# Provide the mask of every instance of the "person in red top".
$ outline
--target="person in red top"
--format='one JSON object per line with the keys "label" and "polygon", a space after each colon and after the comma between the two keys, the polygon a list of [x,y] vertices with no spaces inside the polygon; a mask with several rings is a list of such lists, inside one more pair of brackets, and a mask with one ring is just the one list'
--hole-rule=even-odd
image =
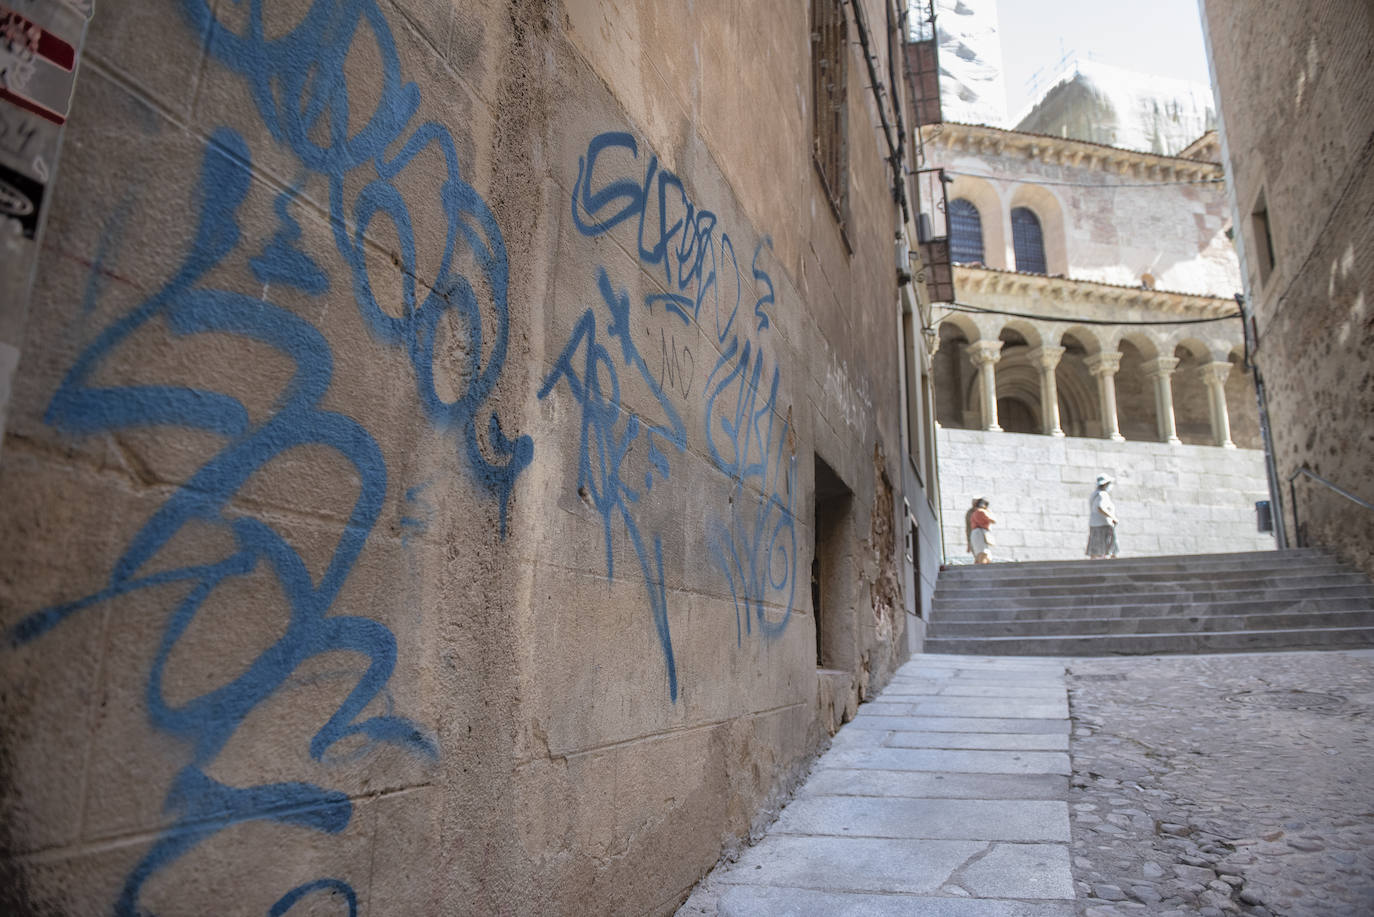
{"label": "person in red top", "polygon": [[966,532],[969,550],[974,556],[976,564],[991,564],[990,548],[995,545],[989,529],[997,520],[986,510],[990,502],[985,498],[975,498],[970,509],[966,514]]}

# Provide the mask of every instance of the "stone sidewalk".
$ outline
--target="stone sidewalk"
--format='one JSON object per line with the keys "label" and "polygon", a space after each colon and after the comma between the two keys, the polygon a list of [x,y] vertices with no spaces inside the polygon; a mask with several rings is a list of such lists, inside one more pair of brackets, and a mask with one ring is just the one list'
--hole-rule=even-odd
{"label": "stone sidewalk", "polygon": [[1069,786],[1069,717],[1063,660],[923,655],[904,665],[875,701],[862,705],[854,721],[844,726],[764,839],[704,879],[678,913],[682,915],[840,915],[874,917],[1070,917],[1076,913],[1070,863]]}

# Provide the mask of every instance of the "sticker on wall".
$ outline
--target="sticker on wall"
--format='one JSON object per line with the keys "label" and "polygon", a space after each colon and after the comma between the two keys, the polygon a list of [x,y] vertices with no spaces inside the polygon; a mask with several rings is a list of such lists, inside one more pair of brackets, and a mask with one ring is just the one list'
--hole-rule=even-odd
{"label": "sticker on wall", "polygon": [[23,237],[31,240],[35,237],[45,185],[1,164],[0,165],[0,219],[19,221]]}
{"label": "sticker on wall", "polygon": [[50,29],[44,28],[9,8],[0,5],[0,101],[7,102],[59,125],[65,122],[69,109],[75,78],[76,46]]}

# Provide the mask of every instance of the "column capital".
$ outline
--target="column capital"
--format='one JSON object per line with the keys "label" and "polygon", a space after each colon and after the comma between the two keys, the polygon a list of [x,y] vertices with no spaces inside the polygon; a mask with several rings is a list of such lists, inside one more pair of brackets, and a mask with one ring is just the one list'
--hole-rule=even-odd
{"label": "column capital", "polygon": [[1179,358],[1164,356],[1143,363],[1142,368],[1148,378],[1170,377],[1177,367]]}
{"label": "column capital", "polygon": [[1027,351],[1026,356],[1033,364],[1048,370],[1055,369],[1066,351],[1064,347],[1054,346],[1040,346]]}
{"label": "column capital", "polygon": [[1094,376],[1115,375],[1119,369],[1122,356],[1120,352],[1112,351],[1113,352],[1104,351],[1086,358],[1085,362],[1090,373]]}
{"label": "column capital", "polygon": [[991,364],[996,364],[1000,359],[1003,342],[999,340],[980,340],[969,344],[968,349],[969,358],[975,366],[980,367]]}
{"label": "column capital", "polygon": [[1224,384],[1234,366],[1228,361],[1219,361],[1202,365],[1198,370],[1205,383],[1220,386]]}

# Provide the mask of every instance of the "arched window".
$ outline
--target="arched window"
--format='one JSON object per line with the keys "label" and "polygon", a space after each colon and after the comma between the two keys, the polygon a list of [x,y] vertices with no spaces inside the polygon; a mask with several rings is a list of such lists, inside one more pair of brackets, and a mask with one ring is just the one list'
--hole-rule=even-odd
{"label": "arched window", "polygon": [[980,214],[974,204],[963,198],[957,198],[950,202],[948,211],[949,229],[950,255],[952,261],[958,263],[981,263],[984,259],[983,239]]}
{"label": "arched window", "polygon": [[1043,274],[1047,273],[1042,227],[1037,216],[1029,208],[1019,207],[1011,210],[1011,219],[1016,270],[1022,272]]}

